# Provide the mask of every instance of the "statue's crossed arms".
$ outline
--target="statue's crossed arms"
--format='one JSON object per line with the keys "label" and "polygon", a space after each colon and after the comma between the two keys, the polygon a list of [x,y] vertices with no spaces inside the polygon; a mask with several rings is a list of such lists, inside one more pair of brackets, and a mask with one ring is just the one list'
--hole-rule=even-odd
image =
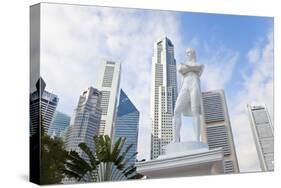
{"label": "statue's crossed arms", "polygon": [[184,76],[189,72],[193,72],[197,74],[198,76],[202,76],[201,75],[203,71],[204,66],[200,64],[194,63],[190,64],[180,64],[178,71],[180,73]]}

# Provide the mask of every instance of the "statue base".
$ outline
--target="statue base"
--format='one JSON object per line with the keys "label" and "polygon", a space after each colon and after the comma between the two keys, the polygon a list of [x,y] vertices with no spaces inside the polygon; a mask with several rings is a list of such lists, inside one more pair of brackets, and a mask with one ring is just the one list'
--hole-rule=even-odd
{"label": "statue base", "polygon": [[207,144],[195,142],[182,142],[180,143],[171,143],[166,146],[166,154],[160,156],[156,159],[150,160],[151,161],[138,162],[134,165],[137,167],[137,172],[144,175],[147,178],[161,178],[176,177],[197,176],[202,175],[223,174],[223,152],[222,148],[218,148],[209,150]]}

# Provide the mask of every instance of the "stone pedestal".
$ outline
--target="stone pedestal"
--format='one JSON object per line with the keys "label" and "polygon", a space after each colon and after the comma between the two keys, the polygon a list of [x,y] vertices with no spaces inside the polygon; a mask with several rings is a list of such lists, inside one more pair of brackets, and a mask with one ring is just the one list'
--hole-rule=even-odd
{"label": "stone pedestal", "polygon": [[222,148],[220,148],[209,150],[207,145],[202,143],[188,142],[182,142],[180,143],[172,143],[166,146],[166,154],[158,157],[157,159],[143,162],[136,163],[137,171],[138,173],[142,174],[148,178],[159,178],[176,177],[191,176],[206,175],[219,174],[223,173],[223,153]]}

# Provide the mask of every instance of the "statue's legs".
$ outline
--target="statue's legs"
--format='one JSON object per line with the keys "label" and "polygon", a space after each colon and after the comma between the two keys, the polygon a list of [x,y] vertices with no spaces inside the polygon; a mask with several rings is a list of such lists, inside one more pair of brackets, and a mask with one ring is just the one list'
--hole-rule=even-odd
{"label": "statue's legs", "polygon": [[184,97],[183,91],[181,91],[176,102],[174,111],[173,126],[173,142],[180,142],[180,138],[181,124],[181,117],[184,107],[185,103],[184,102],[185,98]]}
{"label": "statue's legs", "polygon": [[173,130],[174,128],[173,132],[173,142],[180,142],[180,138],[181,122],[181,113],[175,110],[173,122],[174,127],[173,125]]}
{"label": "statue's legs", "polygon": [[193,79],[189,89],[190,93],[191,101],[192,122],[193,129],[195,136],[195,140],[196,142],[200,142],[200,123],[201,105],[201,97],[200,80],[198,79]]}
{"label": "statue's legs", "polygon": [[194,117],[193,115],[192,122],[193,128],[195,135],[195,140],[196,142],[200,142],[200,115],[195,115]]}

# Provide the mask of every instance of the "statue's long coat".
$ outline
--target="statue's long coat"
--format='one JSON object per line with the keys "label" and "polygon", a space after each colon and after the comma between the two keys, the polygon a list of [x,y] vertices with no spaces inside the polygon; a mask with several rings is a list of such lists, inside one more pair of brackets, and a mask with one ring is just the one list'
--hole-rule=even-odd
{"label": "statue's long coat", "polygon": [[201,99],[200,76],[201,76],[203,69],[203,65],[202,65],[195,63],[189,63],[187,64],[181,64],[178,71],[183,77],[179,94],[176,103],[176,108],[180,108],[184,116],[192,116],[192,112],[202,114]]}

